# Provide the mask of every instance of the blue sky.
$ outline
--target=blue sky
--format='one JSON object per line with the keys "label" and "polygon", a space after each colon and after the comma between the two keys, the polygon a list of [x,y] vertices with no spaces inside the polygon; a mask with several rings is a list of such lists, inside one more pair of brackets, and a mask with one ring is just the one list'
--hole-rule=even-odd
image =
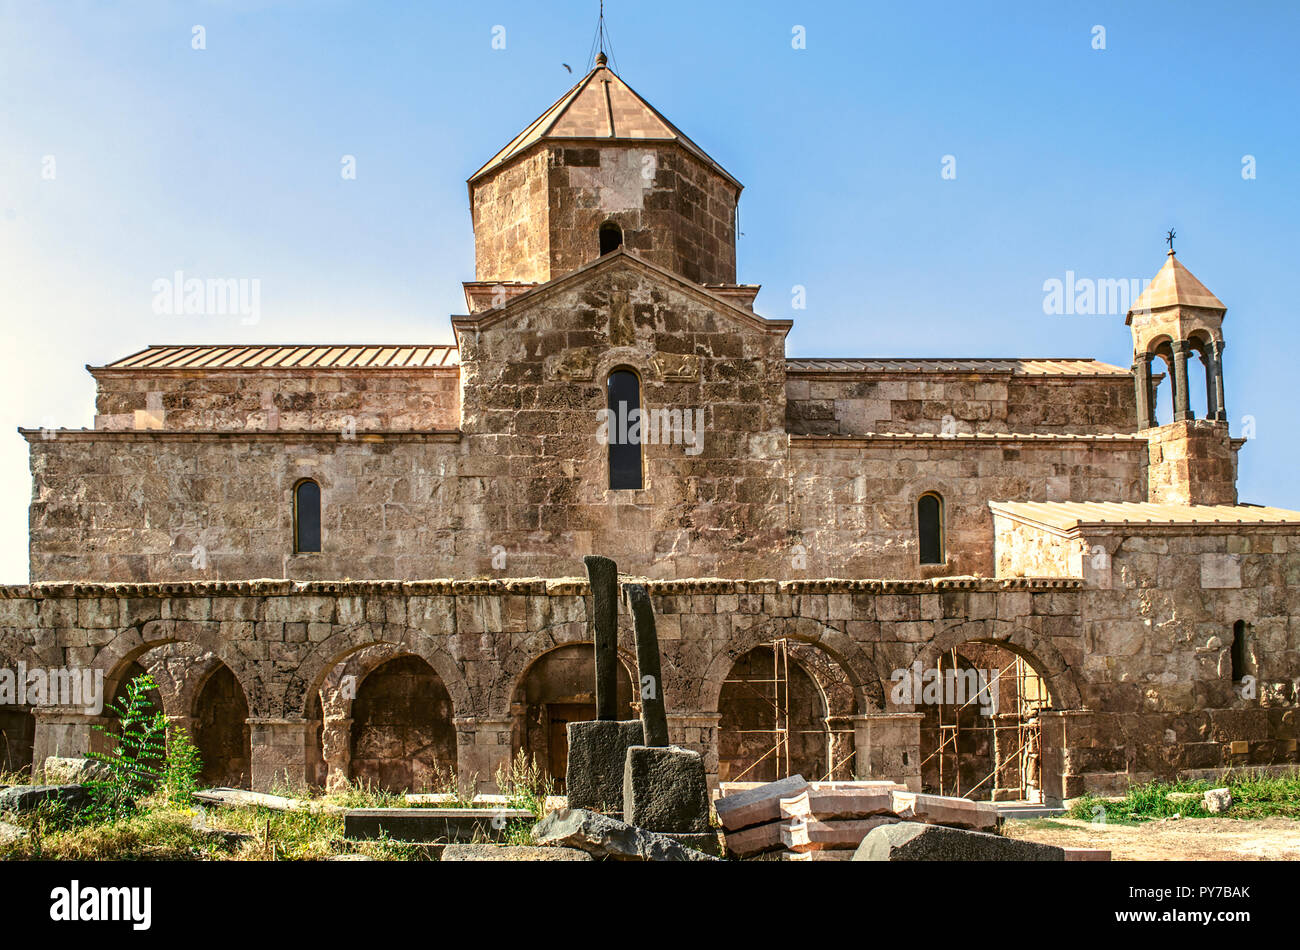
{"label": "blue sky", "polygon": [[[1241,451],[1242,500],[1300,508],[1300,445],[1288,420],[1299,341],[1289,262],[1300,205],[1297,192],[1300,8],[1290,3],[1035,3],[889,4],[608,0],[608,22],[619,74],[743,182],[738,279],[763,284],[759,312],[795,319],[790,355],[1091,356],[1127,367],[1132,348],[1122,315],[1044,315],[1044,282],[1053,278],[1149,279],[1164,261],[1164,230],[1177,228],[1179,259],[1227,304],[1225,375],[1234,434],[1252,416],[1255,438]],[[596,2],[198,2],[0,2],[0,309],[8,342],[0,360],[0,582],[26,579],[27,449],[15,426],[91,426],[94,388],[85,368],[159,342],[446,342],[474,264],[465,178],[573,83],[588,65]],[[260,280],[261,320],[154,314],[152,282],[175,273]],[[356,180],[340,177],[342,155],[356,156]],[[807,288],[807,310],[793,310],[791,287]],[[805,27],[806,49],[792,49],[793,27]],[[206,49],[192,49],[193,26],[204,27]],[[1242,178],[1243,157],[1253,155],[1256,178]],[[495,26],[505,27],[505,49],[492,48]],[[953,156],[956,178],[942,178],[944,156]],[[1095,26],[1105,27],[1105,49],[1095,49]]]}

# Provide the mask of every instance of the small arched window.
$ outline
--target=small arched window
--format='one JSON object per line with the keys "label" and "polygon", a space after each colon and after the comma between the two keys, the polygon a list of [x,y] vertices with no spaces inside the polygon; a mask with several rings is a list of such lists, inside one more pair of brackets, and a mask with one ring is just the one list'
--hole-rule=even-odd
{"label": "small arched window", "polygon": [[601,225],[599,232],[600,255],[602,256],[619,248],[623,243],[623,234],[619,225],[611,220]]}
{"label": "small arched window", "polygon": [[1245,621],[1239,620],[1234,623],[1231,650],[1232,680],[1240,683],[1249,673],[1249,658],[1247,646],[1246,625]]}
{"label": "small arched window", "polygon": [[321,494],[319,484],[309,479],[299,482],[294,489],[293,507],[294,525],[294,553],[313,553],[321,551]]}
{"label": "small arched window", "polygon": [[943,500],[937,493],[929,492],[920,497],[917,504],[917,517],[919,548],[919,559],[921,564],[944,564],[944,523]]}
{"label": "small arched window", "polygon": [[643,488],[639,377],[631,369],[621,368],[610,372],[607,382],[609,489],[614,490],[638,490]]}

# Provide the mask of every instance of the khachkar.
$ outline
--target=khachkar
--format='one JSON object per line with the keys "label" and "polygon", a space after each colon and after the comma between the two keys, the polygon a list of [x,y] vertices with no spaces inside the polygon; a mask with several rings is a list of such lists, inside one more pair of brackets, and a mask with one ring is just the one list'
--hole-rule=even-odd
{"label": "khachkar", "polygon": [[617,814],[623,801],[624,772],[627,750],[646,741],[641,720],[620,721],[616,719],[618,709],[617,640],[618,586],[616,562],[602,556],[584,557],[592,594],[591,628],[595,649],[595,677],[596,721],[568,723],[567,727],[568,749],[566,792],[570,808],[582,808]]}

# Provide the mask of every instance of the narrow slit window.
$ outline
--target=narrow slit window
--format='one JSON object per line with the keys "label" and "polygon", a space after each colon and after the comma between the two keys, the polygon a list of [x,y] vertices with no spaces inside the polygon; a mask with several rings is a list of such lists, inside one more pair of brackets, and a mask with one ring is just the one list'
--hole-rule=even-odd
{"label": "narrow slit window", "polygon": [[921,496],[917,505],[920,564],[944,564],[943,521],[943,502],[941,497],[934,493],[928,493]]}
{"label": "narrow slit window", "polygon": [[629,369],[619,369],[610,373],[607,384],[609,489],[614,490],[638,490],[643,488],[642,453],[640,430],[640,397],[638,376]]}
{"label": "narrow slit window", "polygon": [[1239,683],[1249,674],[1247,645],[1246,640],[1246,622],[1239,620],[1234,623],[1231,650],[1232,680]]}
{"label": "narrow slit window", "polygon": [[303,480],[294,489],[294,545],[295,553],[315,553],[321,551],[321,494],[319,485],[311,480]]}

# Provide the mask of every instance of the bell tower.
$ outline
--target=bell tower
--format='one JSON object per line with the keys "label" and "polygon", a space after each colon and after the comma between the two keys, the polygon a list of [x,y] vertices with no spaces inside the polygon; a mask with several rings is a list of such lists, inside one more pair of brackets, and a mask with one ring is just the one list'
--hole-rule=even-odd
{"label": "bell tower", "polygon": [[[1222,356],[1224,348],[1222,327],[1227,307],[1176,258],[1173,230],[1169,231],[1167,260],[1128,312],[1126,322],[1131,329],[1134,347],[1133,368],[1137,400],[1138,428],[1149,440],[1148,496],[1150,501],[1186,504],[1236,504],[1237,444],[1231,439],[1226,415]],[[1172,422],[1162,426],[1157,423],[1154,363],[1163,361],[1172,390]],[[1205,375],[1206,405],[1202,419],[1191,404],[1189,380],[1193,358],[1199,359]]]}
{"label": "bell tower", "polygon": [[557,278],[622,247],[702,285],[736,283],[736,209],[742,185],[639,95],[610,68],[605,52],[600,52],[591,71],[473,175],[468,182],[475,237],[476,281],[533,284]]}

